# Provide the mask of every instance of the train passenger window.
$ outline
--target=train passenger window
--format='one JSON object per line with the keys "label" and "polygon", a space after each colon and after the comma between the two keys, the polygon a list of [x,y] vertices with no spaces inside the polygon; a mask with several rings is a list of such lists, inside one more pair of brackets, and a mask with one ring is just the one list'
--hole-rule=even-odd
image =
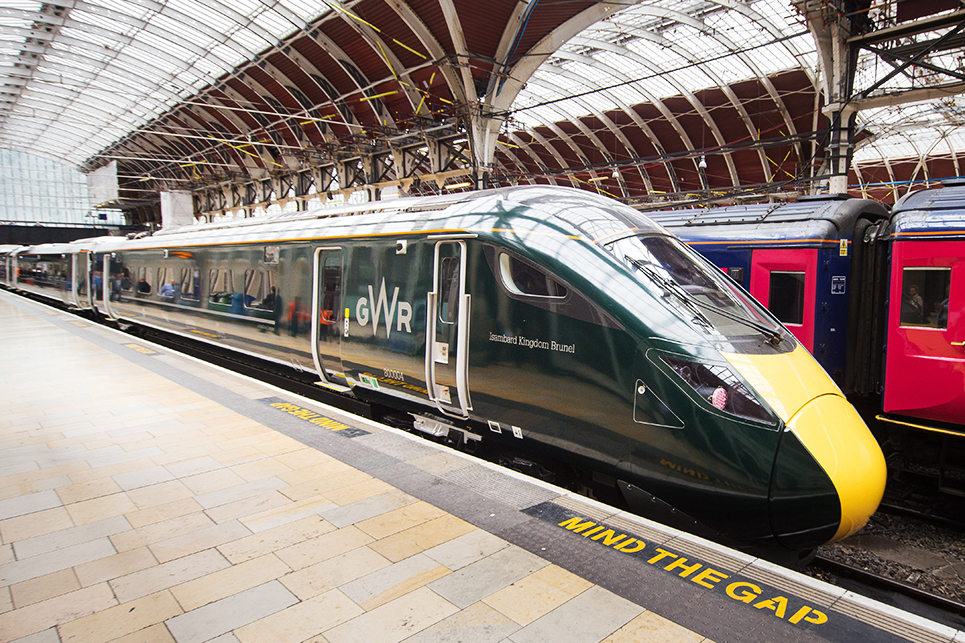
{"label": "train passenger window", "polygon": [[234,292],[232,273],[230,269],[222,269],[212,269],[209,273],[209,294],[208,301],[212,303],[231,305],[232,303],[231,299]]}
{"label": "train passenger window", "polygon": [[157,269],[157,282],[158,286],[157,297],[163,301],[174,301],[179,293],[179,282],[175,276],[175,269],[172,267],[162,267]]}
{"label": "train passenger window", "polygon": [[120,279],[120,290],[127,292],[132,292],[134,287],[134,281],[128,268],[123,268]]}
{"label": "train passenger window", "polygon": [[946,267],[913,267],[903,269],[900,314],[900,325],[904,327],[917,327],[947,329],[948,317],[951,269]]}
{"label": "train passenger window", "polygon": [[149,279],[150,275],[147,267],[140,267],[137,271],[138,275],[136,289],[137,293],[143,295],[152,293],[152,286]]}
{"label": "train passenger window", "polygon": [[771,271],[769,284],[768,309],[784,324],[800,325],[804,323],[805,284],[805,273],[801,271]]}
{"label": "train passenger window", "polygon": [[439,311],[440,321],[447,324],[454,324],[457,318],[459,299],[459,281],[460,257],[448,257],[441,260],[440,269],[440,279],[441,287]]}
{"label": "train passenger window", "polygon": [[541,270],[506,253],[501,253],[499,257],[500,271],[503,282],[507,289],[516,294],[522,295],[557,298],[565,298],[567,294],[567,288],[555,279]]}
{"label": "train passenger window", "polygon": [[194,300],[198,300],[200,295],[200,271],[197,269],[181,268],[180,291],[182,299]]}
{"label": "train passenger window", "polygon": [[274,273],[266,270],[247,270],[245,274],[245,292],[244,303],[245,307],[266,310],[273,310],[274,306],[276,290],[274,280]]}

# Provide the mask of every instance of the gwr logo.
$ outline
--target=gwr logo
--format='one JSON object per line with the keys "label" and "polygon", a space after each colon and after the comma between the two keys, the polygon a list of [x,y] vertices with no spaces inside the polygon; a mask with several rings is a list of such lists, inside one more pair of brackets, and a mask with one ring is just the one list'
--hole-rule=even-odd
{"label": "gwr logo", "polygon": [[[411,333],[412,305],[404,301],[398,301],[399,288],[395,287],[392,296],[391,303],[388,302],[384,277],[380,286],[378,298],[375,297],[373,286],[368,286],[368,298],[359,298],[356,307],[356,317],[360,326],[366,326],[372,317],[373,323],[372,327],[373,335],[376,335],[380,316],[384,317],[387,338],[390,336],[392,323],[398,313],[396,324],[397,331],[401,332],[404,326],[406,332]],[[373,307],[371,302],[375,302]]]}

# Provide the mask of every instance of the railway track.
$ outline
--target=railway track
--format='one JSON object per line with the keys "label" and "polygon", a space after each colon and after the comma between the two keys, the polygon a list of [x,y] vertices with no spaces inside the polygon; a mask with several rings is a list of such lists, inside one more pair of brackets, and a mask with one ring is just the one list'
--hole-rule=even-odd
{"label": "railway track", "polygon": [[833,576],[835,584],[855,592],[959,629],[965,625],[965,604],[920,588],[850,564],[819,555],[815,557],[807,569],[810,571],[819,570]]}

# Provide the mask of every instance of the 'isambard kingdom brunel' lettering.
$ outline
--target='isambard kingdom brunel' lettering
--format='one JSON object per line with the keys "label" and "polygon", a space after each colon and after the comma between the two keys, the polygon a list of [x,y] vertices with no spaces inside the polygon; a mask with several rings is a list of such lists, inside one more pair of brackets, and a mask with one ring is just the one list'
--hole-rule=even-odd
{"label": "'isambard kingdom brunel' lettering", "polygon": [[[557,525],[623,553],[636,555],[651,565],[656,566],[708,589],[716,590],[722,587],[725,595],[734,600],[748,604],[757,609],[771,611],[775,616],[792,624],[804,622],[815,624],[827,623],[828,617],[825,613],[807,605],[801,605],[799,599],[776,596],[772,597],[756,584],[745,581],[732,579],[730,575],[698,562],[691,562],[686,558],[662,548],[654,547],[650,550],[652,554],[641,554],[647,546],[643,541],[608,527],[580,517],[574,517],[561,522]],[[729,584],[722,583],[730,578]],[[796,608],[789,608],[793,602]]]}
{"label": "'isambard kingdom brunel' lettering", "polygon": [[550,341],[528,338],[520,336],[498,334],[490,332],[488,341],[522,346],[531,349],[536,349],[575,354],[576,344],[564,344],[554,341]]}

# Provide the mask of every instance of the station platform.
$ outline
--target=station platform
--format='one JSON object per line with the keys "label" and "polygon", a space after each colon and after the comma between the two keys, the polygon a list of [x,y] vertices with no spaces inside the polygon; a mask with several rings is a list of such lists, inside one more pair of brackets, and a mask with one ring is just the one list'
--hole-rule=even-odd
{"label": "station platform", "polygon": [[446,643],[811,642],[965,642],[964,633],[463,455],[408,434],[360,419],[0,290],[0,643],[260,643]]}

